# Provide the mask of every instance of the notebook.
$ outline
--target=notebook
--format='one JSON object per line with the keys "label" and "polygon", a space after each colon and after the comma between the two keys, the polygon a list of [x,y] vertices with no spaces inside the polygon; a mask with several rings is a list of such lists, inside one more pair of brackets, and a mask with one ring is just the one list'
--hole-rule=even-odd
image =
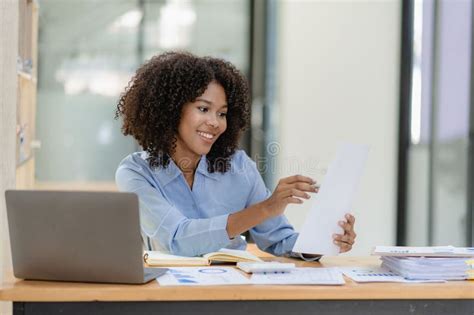
{"label": "notebook", "polygon": [[216,252],[212,252],[202,256],[193,257],[179,256],[157,251],[147,251],[144,255],[144,261],[150,266],[198,266],[209,265],[213,263],[218,263],[229,262],[233,263],[242,262],[263,262],[260,258],[247,251],[229,249],[223,248]]}

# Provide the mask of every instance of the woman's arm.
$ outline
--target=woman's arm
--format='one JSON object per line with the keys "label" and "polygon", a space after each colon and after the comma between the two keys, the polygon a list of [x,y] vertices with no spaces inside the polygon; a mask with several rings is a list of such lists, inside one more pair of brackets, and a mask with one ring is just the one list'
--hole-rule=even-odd
{"label": "woman's arm", "polygon": [[[292,251],[298,235],[283,214],[288,203],[301,203],[303,200],[298,198],[306,199],[310,196],[306,193],[316,192],[319,190],[314,181],[307,177],[301,176],[294,176],[282,179],[272,195],[267,189],[256,167],[256,164],[245,155],[246,160],[243,173],[247,176],[249,183],[253,183],[253,189],[247,201],[248,208],[229,216],[227,230],[231,237],[249,229],[251,235],[257,244],[259,248],[276,256],[289,255],[307,260],[315,260],[321,257],[318,255],[295,253]],[[333,236],[336,245],[340,247],[342,253],[350,250],[355,239],[354,224],[355,218],[350,215],[346,215],[347,222],[341,221],[340,223],[344,230],[344,235],[337,234]]]}
{"label": "woman's arm", "polygon": [[279,216],[283,214],[288,204],[301,204],[303,201],[299,198],[309,199],[310,195],[306,192],[317,192],[316,182],[311,179],[311,178],[299,175],[288,177],[280,180],[273,194],[268,199],[253,205],[236,213],[229,215],[227,225],[227,232],[230,238],[232,238],[246,231],[271,218]]}

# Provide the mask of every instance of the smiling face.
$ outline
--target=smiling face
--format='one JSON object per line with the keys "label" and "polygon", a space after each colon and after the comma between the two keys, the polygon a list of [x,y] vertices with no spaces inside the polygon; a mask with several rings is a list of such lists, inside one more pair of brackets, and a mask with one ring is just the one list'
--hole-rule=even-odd
{"label": "smiling face", "polygon": [[186,158],[193,160],[199,159],[201,155],[205,155],[210,151],[213,144],[218,138],[227,128],[227,122],[226,117],[228,108],[226,98],[225,89],[218,83],[213,80],[207,87],[203,94],[194,101],[185,104],[182,109],[180,122],[178,128],[175,157],[179,159]]}

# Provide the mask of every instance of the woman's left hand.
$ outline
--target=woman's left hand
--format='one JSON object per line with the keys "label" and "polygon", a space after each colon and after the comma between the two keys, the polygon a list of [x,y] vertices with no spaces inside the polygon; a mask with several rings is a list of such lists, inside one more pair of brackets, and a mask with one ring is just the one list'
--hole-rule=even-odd
{"label": "woman's left hand", "polygon": [[340,253],[342,253],[350,251],[355,242],[356,234],[354,230],[355,218],[352,214],[346,214],[345,217],[346,221],[339,221],[338,223],[344,230],[344,235],[338,234],[334,234],[333,239],[335,244],[340,247]]}

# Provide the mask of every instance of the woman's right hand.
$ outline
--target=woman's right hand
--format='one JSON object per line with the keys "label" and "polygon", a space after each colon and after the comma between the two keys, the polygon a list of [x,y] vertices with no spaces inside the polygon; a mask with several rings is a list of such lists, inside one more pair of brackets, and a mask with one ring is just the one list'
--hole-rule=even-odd
{"label": "woman's right hand", "polygon": [[308,192],[316,193],[319,189],[314,180],[308,177],[300,175],[295,175],[293,176],[287,177],[280,180],[272,195],[268,199],[263,202],[263,206],[269,217],[274,217],[282,214],[285,210],[288,204],[299,204],[303,203],[303,199],[310,199]]}

